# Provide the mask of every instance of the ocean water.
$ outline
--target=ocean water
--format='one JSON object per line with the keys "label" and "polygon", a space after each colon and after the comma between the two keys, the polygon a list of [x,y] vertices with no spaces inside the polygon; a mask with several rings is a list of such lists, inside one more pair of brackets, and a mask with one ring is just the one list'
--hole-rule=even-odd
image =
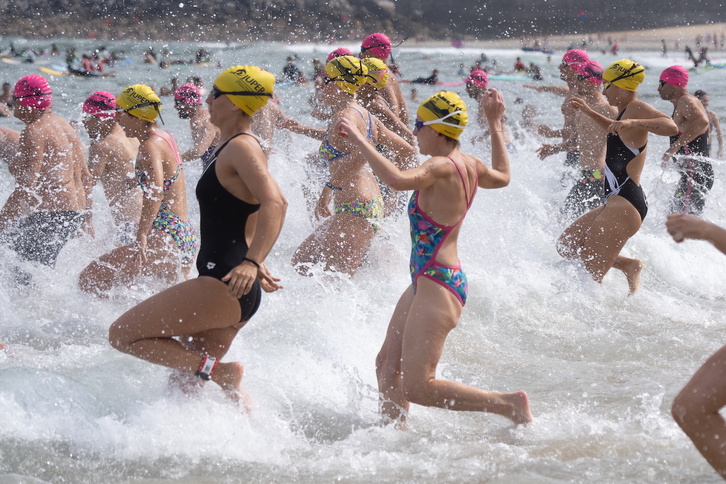
{"label": "ocean water", "polygon": [[[148,280],[103,302],[79,292],[77,274],[94,258],[112,248],[110,217],[99,188],[95,189],[97,237],[73,239],[61,253],[55,270],[22,265],[34,275],[34,287],[14,287],[9,267],[19,262],[12,252],[0,247],[0,339],[9,349],[0,353],[0,483],[58,483],[417,482],[536,483],[591,482],[686,483],[720,481],[669,416],[673,397],[708,356],[724,343],[726,257],[705,242],[672,243],[663,225],[678,175],[659,166],[668,140],[651,135],[642,182],[651,208],[641,229],[622,252],[645,262],[640,290],[630,298],[624,276],[613,270],[599,286],[578,266],[560,260],[554,243],[566,224],[557,215],[569,188],[561,155],[540,161],[534,152],[542,141],[527,133],[516,139],[511,152],[512,182],[505,190],[480,190],[460,236],[460,255],[470,282],[470,296],[458,327],[449,337],[439,368],[440,377],[499,391],[528,391],[535,421],[527,426],[514,426],[502,417],[412,406],[408,432],[378,426],[374,361],[398,296],[408,286],[408,226],[405,217],[388,220],[372,246],[366,266],[352,279],[318,273],[310,279],[298,276],[289,263],[294,249],[313,229],[303,194],[305,155],[317,148],[315,141],[281,131],[269,163],[290,204],[285,226],[268,264],[286,288],[265,297],[260,311],[239,335],[226,358],[246,365],[245,384],[255,407],[249,416],[227,401],[218,387],[209,384],[198,398],[185,397],[167,388],[168,370],[119,353],[107,344],[107,329],[119,314],[162,287]],[[209,88],[221,68],[214,66],[187,66],[171,69],[136,64],[116,66],[117,78],[52,77],[56,111],[72,120],[80,120],[80,102],[95,89],[116,92],[134,82],[168,86],[170,77],[202,76]],[[300,66],[309,71],[312,57],[322,58],[337,45],[288,45],[267,43],[240,46],[206,45],[221,65],[256,64],[280,74],[287,55],[298,54]],[[442,81],[457,81],[458,64],[472,65],[481,49],[420,48],[412,44],[395,50],[396,57],[406,78],[425,76],[438,67]],[[561,98],[524,89],[521,82],[492,80],[491,86],[504,91],[511,125],[516,132],[523,105],[534,104],[540,112],[537,122],[559,128]],[[593,53],[603,65],[627,56],[650,68],[638,95],[670,115],[673,106],[657,97],[657,77],[663,67],[685,61],[680,55],[662,59],[658,53],[622,52],[620,57]],[[556,67],[562,52],[551,57],[507,49],[485,52],[508,68],[518,56],[541,65],[547,83],[559,83]],[[303,122],[314,123],[308,113],[311,87],[283,86],[278,89],[284,111]],[[689,88],[707,90],[717,113],[726,114],[726,99],[719,96],[725,72],[717,69],[694,72]],[[715,160],[716,181],[703,217],[726,226],[724,160]],[[169,101],[163,115],[183,151],[190,146],[188,122],[178,119]],[[13,83],[39,66],[0,64],[0,80]],[[191,195],[202,168],[190,163],[186,168],[191,217],[198,224],[198,208]],[[469,143],[478,128],[472,124],[463,137],[464,150],[488,159],[486,148]],[[107,43],[139,60],[146,45]],[[14,182],[4,168],[0,172],[0,198],[7,198]],[[173,44],[174,56],[190,59],[196,45]],[[22,129],[19,120],[2,118],[0,126]],[[59,40],[59,46],[78,45],[82,50],[97,44]],[[418,85],[422,100],[438,88]]]}

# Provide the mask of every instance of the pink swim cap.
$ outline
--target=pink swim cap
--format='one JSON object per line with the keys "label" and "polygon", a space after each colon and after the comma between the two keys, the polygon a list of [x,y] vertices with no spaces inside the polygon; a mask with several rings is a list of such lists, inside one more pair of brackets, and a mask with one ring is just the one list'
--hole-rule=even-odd
{"label": "pink swim cap", "polygon": [[580,80],[588,80],[589,82],[598,86],[602,85],[602,79],[603,67],[599,62],[590,60],[582,64],[574,63],[570,67],[581,77]]}
{"label": "pink swim cap", "polygon": [[589,56],[586,51],[579,49],[573,49],[566,52],[563,57],[562,62],[573,68],[578,65],[582,65],[586,64],[589,60]]}
{"label": "pink swim cap", "polygon": [[660,80],[673,85],[680,87],[686,87],[688,83],[689,77],[687,70],[682,66],[678,65],[674,65],[667,68],[662,72],[660,76]]}
{"label": "pink swim cap", "polygon": [[390,56],[392,49],[391,39],[386,35],[382,33],[374,33],[366,37],[361,44],[361,54],[367,50],[371,50],[369,51],[381,59],[386,60]]}
{"label": "pink swim cap", "polygon": [[470,73],[465,82],[469,85],[469,83],[482,88],[487,88],[488,82],[489,81],[488,76],[486,72],[482,70],[475,70]]}
{"label": "pink swim cap", "polygon": [[96,91],[85,100],[83,106],[83,112],[102,118],[114,118],[116,113],[116,99],[114,95],[107,91]]}
{"label": "pink swim cap", "polygon": [[17,102],[24,106],[39,110],[45,110],[50,106],[52,99],[52,92],[49,83],[43,76],[32,74],[23,77],[17,82],[14,88],[14,97]]}
{"label": "pink swim cap", "polygon": [[333,59],[338,57],[347,56],[352,56],[353,54],[349,49],[342,47],[341,47],[332,51],[327,57],[326,61],[328,62]]}
{"label": "pink swim cap", "polygon": [[201,91],[198,86],[188,83],[180,86],[175,90],[174,95],[174,100],[183,100],[185,103],[193,105],[198,105],[202,104],[202,100]]}

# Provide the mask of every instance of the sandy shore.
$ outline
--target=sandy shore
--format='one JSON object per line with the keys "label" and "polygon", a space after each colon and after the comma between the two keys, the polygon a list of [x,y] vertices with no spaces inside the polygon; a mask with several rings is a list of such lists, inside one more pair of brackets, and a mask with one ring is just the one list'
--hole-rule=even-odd
{"label": "sandy shore", "polygon": [[[571,46],[581,46],[583,41],[588,42],[588,48],[609,49],[609,41],[618,42],[621,51],[647,50],[661,51],[662,47],[661,39],[665,39],[668,51],[683,50],[688,45],[696,52],[696,37],[700,35],[705,38],[706,34],[711,33],[711,39],[708,51],[723,50],[720,46],[720,37],[726,34],[726,23],[694,25],[637,31],[629,31],[590,33],[580,33],[546,37],[548,47],[557,51],[562,51]],[[463,44],[467,47],[492,48],[519,48],[533,45],[536,39],[541,45],[545,37],[531,37],[481,41],[475,40],[465,40]],[[409,44],[440,46],[451,44],[441,41],[430,41],[418,42],[414,41]],[[719,49],[715,47],[712,40],[714,35],[719,35]]]}

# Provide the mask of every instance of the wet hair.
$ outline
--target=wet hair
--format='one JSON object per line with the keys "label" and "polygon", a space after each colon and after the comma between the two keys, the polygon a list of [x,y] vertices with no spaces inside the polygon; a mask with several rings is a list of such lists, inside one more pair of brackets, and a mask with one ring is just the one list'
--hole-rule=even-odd
{"label": "wet hair", "polygon": [[700,100],[704,98],[702,97],[709,95],[704,91],[699,89],[694,92],[694,96]]}

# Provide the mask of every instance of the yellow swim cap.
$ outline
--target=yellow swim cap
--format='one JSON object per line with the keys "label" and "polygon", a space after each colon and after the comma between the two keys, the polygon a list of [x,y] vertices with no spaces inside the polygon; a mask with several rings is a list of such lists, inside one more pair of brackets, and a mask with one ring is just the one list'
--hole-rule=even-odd
{"label": "yellow swim cap", "polygon": [[440,91],[435,94],[423,102],[419,107],[417,111],[417,116],[424,121],[423,125],[428,125],[439,133],[457,140],[468,123],[468,116],[466,105],[456,93],[449,91]]}
{"label": "yellow swim cap", "polygon": [[368,80],[368,68],[363,64],[361,60],[353,56],[341,56],[333,59],[327,63],[325,70],[328,75],[336,84],[341,89],[353,95],[363,83],[364,85]]}
{"label": "yellow swim cap", "polygon": [[367,67],[369,77],[368,81],[375,89],[380,89],[386,86],[389,76],[389,69],[383,61],[374,57],[361,59],[363,65]]}
{"label": "yellow swim cap", "polygon": [[269,100],[274,92],[275,76],[268,72],[256,66],[236,66],[223,71],[216,79],[214,84],[220,93],[228,96],[230,101],[250,116],[263,107]]}
{"label": "yellow swim cap", "polygon": [[645,69],[637,63],[628,59],[622,59],[610,65],[602,74],[603,82],[606,86],[612,84],[627,91],[635,92],[640,84],[642,83],[645,77]]}
{"label": "yellow swim cap", "polygon": [[135,117],[152,123],[161,114],[162,104],[160,99],[154,91],[149,86],[142,84],[137,84],[128,87],[122,91],[120,95],[116,98],[116,104],[129,114]]}

